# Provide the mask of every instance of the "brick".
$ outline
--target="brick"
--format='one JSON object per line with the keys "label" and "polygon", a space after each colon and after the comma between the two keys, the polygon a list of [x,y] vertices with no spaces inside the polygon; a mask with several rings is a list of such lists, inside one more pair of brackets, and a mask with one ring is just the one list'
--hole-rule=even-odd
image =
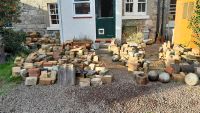
{"label": "brick", "polygon": [[26,77],[25,81],[25,85],[28,86],[37,85],[37,82],[38,78],[36,77]]}
{"label": "brick", "polygon": [[43,65],[43,67],[52,67],[53,65],[53,63],[51,62],[44,62]]}
{"label": "brick", "polygon": [[112,75],[106,75],[102,77],[102,80],[103,84],[108,84],[112,83],[113,77]]}
{"label": "brick", "polygon": [[29,69],[34,67],[33,63],[24,63],[24,67],[25,69]]}
{"label": "brick", "polygon": [[169,73],[171,75],[174,71],[174,69],[170,66],[165,68],[165,72]]}
{"label": "brick", "polygon": [[12,70],[12,75],[15,76],[19,76],[20,75],[21,67],[13,67]]}
{"label": "brick", "polygon": [[55,83],[55,80],[51,78],[40,78],[39,83],[39,84],[44,85],[51,85]]}
{"label": "brick", "polygon": [[38,68],[32,68],[28,70],[29,76],[32,77],[39,77],[40,75],[40,69]]}
{"label": "brick", "polygon": [[40,79],[41,78],[48,78],[48,72],[46,71],[41,71]]}

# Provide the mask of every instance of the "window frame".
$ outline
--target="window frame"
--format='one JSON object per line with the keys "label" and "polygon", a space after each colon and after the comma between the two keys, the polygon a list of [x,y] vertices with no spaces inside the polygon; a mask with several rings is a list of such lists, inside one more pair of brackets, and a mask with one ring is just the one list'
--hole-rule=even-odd
{"label": "window frame", "polygon": [[[127,0],[124,0],[124,5],[123,3],[124,7],[124,16],[138,16],[142,15],[140,16],[147,15],[147,0],[144,1],[146,2],[139,2],[139,0],[133,0],[133,12],[126,12],[126,8]],[[139,12],[138,9],[139,3],[145,3],[145,12]],[[128,3],[130,3],[129,1]]]}
{"label": "window frame", "polygon": [[[91,0],[85,1],[77,1],[73,0],[73,11],[74,17],[91,17],[91,9],[92,11],[91,4]],[[76,14],[75,4],[77,4],[78,3],[89,3],[89,8],[90,6],[89,10],[90,8],[90,13],[88,14]]]}
{"label": "window frame", "polygon": [[[60,21],[59,18],[59,12],[56,14],[51,14],[51,13],[50,5],[54,4],[52,5],[57,5],[57,7],[54,8],[55,12],[57,10],[58,12],[58,5],[57,3],[48,3],[47,6],[48,6],[49,20],[50,27],[52,27],[56,28],[54,27],[58,28],[59,26]],[[58,19],[56,19],[58,22],[58,24],[54,24],[53,25],[52,20],[51,16],[54,15],[58,16]]]}

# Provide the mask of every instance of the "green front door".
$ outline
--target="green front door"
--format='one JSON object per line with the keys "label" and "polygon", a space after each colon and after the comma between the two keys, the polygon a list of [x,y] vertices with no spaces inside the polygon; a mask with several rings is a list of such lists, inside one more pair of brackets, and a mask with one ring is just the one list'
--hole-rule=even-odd
{"label": "green front door", "polygon": [[115,0],[96,0],[96,34],[97,38],[115,38]]}

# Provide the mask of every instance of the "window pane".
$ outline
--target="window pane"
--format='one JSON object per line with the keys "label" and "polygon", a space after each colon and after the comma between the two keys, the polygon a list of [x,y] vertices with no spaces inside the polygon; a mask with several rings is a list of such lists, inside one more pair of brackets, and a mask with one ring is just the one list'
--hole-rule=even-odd
{"label": "window pane", "polygon": [[90,14],[90,4],[88,3],[75,3],[75,13],[78,14]]}
{"label": "window pane", "polygon": [[145,12],[146,10],[146,3],[138,3],[138,12]]}
{"label": "window pane", "polygon": [[138,12],[141,12],[142,7],[140,2],[139,4],[138,2]]}
{"label": "window pane", "polygon": [[58,21],[56,20],[52,20],[52,24],[58,24]]}
{"label": "window pane", "polygon": [[50,9],[55,9],[55,4],[50,4]]}
{"label": "window pane", "polygon": [[144,2],[142,5],[142,12],[145,12],[146,10],[146,4]]}
{"label": "window pane", "polygon": [[129,4],[126,4],[126,12],[129,12],[130,6],[129,8]]}
{"label": "window pane", "polygon": [[130,12],[133,12],[133,3],[130,3]]}
{"label": "window pane", "polygon": [[146,0],[138,0],[138,2],[146,2]]}

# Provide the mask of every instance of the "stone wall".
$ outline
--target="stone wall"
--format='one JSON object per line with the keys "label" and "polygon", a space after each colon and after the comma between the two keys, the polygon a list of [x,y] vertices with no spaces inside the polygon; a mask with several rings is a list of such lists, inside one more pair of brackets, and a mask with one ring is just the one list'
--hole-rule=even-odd
{"label": "stone wall", "polygon": [[[149,37],[149,38],[154,39],[155,37],[156,32],[157,16],[157,0],[147,0],[147,15],[151,16],[150,17],[149,19],[125,19],[122,21],[123,31],[122,42],[125,42],[126,38],[127,37],[123,35],[128,32],[128,33],[133,32],[144,32],[144,29],[147,27],[145,23],[149,23],[147,22],[153,23],[153,26],[148,30],[150,30]],[[123,9],[124,11],[124,8]]]}
{"label": "stone wall", "polygon": [[26,32],[30,32],[35,31],[41,33],[42,35],[47,33],[47,27],[49,27],[49,16],[47,3],[55,3],[58,1],[56,0],[20,0],[21,2],[22,9],[21,12],[21,16],[18,18],[22,21],[21,22],[14,25],[13,25],[16,30],[22,30]]}

